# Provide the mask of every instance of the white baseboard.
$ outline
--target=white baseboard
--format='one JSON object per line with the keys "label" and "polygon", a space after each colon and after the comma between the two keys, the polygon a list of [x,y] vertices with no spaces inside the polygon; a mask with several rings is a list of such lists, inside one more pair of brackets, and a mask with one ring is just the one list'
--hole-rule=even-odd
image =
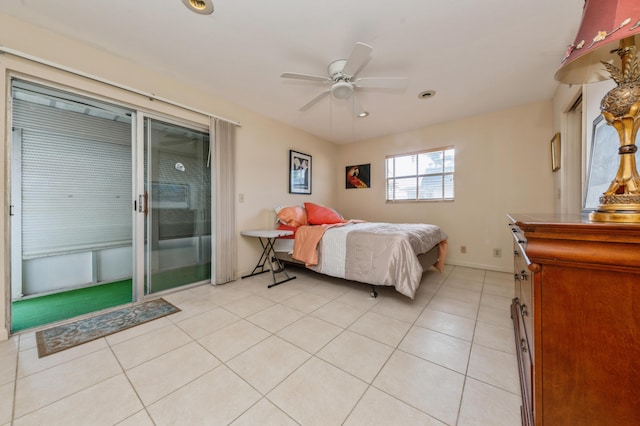
{"label": "white baseboard", "polygon": [[481,264],[469,262],[461,262],[457,261],[455,262],[446,262],[446,265],[453,266],[468,267],[468,268],[488,270],[498,272],[513,273],[513,269],[500,267],[501,266]]}

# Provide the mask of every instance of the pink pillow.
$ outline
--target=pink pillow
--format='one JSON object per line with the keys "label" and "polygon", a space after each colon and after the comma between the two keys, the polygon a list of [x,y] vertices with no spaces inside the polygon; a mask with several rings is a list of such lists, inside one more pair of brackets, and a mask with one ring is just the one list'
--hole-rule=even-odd
{"label": "pink pillow", "polygon": [[307,215],[305,209],[299,206],[293,206],[289,207],[285,207],[278,211],[277,216],[278,220],[283,224],[293,227],[303,226],[308,224]]}
{"label": "pink pillow", "polygon": [[307,217],[309,224],[314,225],[344,223],[344,219],[333,209],[312,203],[304,203],[307,213]]}

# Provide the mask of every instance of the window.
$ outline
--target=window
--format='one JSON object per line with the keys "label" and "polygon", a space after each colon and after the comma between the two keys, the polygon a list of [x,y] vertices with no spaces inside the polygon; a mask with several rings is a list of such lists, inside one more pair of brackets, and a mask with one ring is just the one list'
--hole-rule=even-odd
{"label": "window", "polygon": [[455,150],[452,146],[414,153],[386,156],[386,178],[387,184],[386,201],[445,201],[454,199],[454,164]]}

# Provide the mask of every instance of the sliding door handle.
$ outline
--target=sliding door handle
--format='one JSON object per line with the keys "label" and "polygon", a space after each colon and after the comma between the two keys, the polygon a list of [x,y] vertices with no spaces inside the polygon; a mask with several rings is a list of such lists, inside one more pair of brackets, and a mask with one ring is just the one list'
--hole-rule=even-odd
{"label": "sliding door handle", "polygon": [[140,213],[144,213],[146,217],[147,215],[148,217],[148,194],[145,190],[145,193],[138,196],[137,211]]}
{"label": "sliding door handle", "polygon": [[146,191],[144,194],[140,194],[138,198],[138,209],[137,209],[139,213],[144,213],[145,217],[146,216],[148,215],[148,194]]}

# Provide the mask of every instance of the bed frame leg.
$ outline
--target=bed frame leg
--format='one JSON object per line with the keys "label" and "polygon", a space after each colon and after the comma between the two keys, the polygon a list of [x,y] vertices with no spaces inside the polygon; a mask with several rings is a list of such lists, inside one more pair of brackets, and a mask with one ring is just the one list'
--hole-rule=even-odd
{"label": "bed frame leg", "polygon": [[371,285],[371,297],[373,298],[377,298],[378,295],[374,285]]}

